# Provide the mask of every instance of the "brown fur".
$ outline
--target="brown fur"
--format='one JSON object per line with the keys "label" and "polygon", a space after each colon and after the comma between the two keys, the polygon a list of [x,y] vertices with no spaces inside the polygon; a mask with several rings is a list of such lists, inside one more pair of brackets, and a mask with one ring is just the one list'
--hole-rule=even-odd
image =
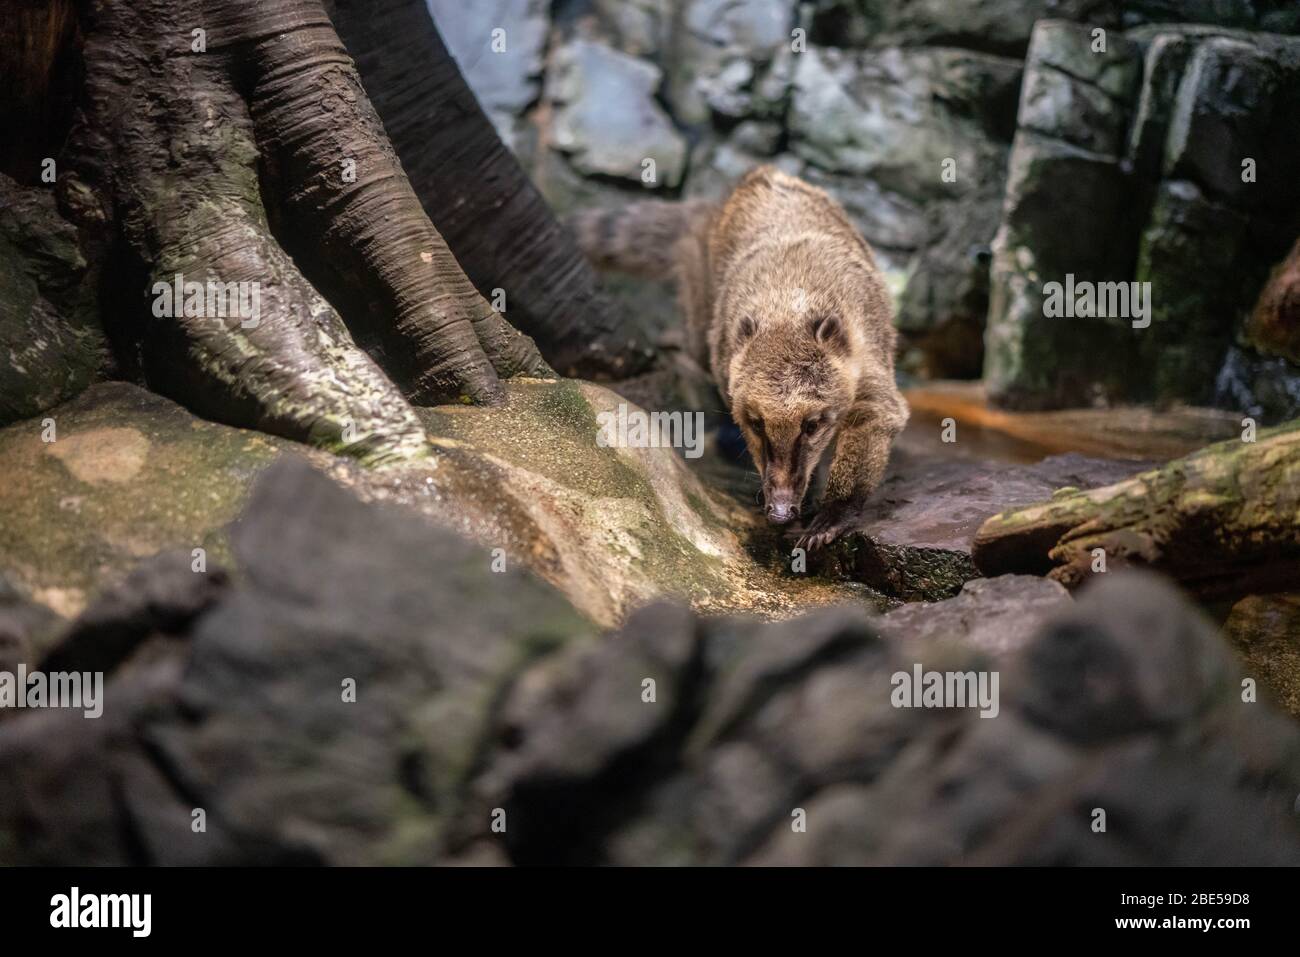
{"label": "brown fur", "polygon": [[895,334],[888,294],[871,251],[837,203],[823,191],[768,165],[752,170],[719,206],[696,203],[674,215],[672,204],[654,203],[652,216],[637,218],[649,204],[634,204],[611,227],[607,211],[579,223],[579,240],[597,265],[645,274],[671,275],[677,281],[692,353],[710,369],[759,467],[770,518],[781,522],[798,510],[820,458],[835,445],[820,513],[805,531],[800,544],[821,545],[854,528],[866,498],[882,478],[892,441],[908,419],[907,407],[894,383]]}
{"label": "brown fur", "polygon": [[716,211],[716,204],[700,200],[673,202],[658,200],[644,200],[620,207],[584,211],[569,221],[584,255],[599,269],[622,272],[645,278],[672,278],[680,257],[677,244],[705,226]]}

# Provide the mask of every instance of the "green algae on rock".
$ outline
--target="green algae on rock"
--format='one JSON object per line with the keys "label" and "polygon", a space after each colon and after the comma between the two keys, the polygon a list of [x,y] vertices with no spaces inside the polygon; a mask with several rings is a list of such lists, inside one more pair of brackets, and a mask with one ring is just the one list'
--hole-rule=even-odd
{"label": "green algae on rock", "polygon": [[299,455],[368,501],[385,501],[408,507],[416,518],[452,528],[482,546],[485,567],[498,558],[510,567],[526,567],[560,589],[579,610],[601,626],[617,625],[631,609],[660,596],[677,596],[704,610],[742,609],[780,618],[807,604],[863,599],[860,587],[790,574],[768,556],[751,554],[748,539],[758,517],[703,485],[673,449],[601,448],[597,443],[597,414],[625,400],[600,387],[569,380],[524,380],[507,384],[507,402],[495,408],[443,406],[418,410],[433,439],[431,456],[372,470],[351,459],[275,437],[201,420],[168,400],[124,383],[102,383],[48,413],[55,421],[54,442],[43,442],[40,420],[26,420],[0,430],[0,454],[13,476],[0,490],[0,564],[18,590],[67,617],[77,614],[100,592],[121,580],[138,560],[164,550],[204,548],[207,562],[227,562],[226,528],[241,512],[254,477],[285,455]]}

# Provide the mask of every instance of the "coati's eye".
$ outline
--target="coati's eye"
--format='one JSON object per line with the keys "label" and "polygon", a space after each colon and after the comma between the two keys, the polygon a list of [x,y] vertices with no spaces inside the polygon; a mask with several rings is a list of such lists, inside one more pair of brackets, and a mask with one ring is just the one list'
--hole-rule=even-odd
{"label": "coati's eye", "polygon": [[761,436],[764,434],[764,421],[760,418],[751,416],[748,421],[751,429]]}
{"label": "coati's eye", "polygon": [[817,432],[821,425],[821,419],[819,417],[808,419],[804,421],[802,431],[805,436],[812,436]]}

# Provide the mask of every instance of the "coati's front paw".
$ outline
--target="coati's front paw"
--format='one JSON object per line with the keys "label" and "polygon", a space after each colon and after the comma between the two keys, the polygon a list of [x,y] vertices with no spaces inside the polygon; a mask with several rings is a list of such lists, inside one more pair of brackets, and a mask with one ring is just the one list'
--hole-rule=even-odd
{"label": "coati's front paw", "polygon": [[797,542],[796,547],[812,550],[829,544],[841,536],[857,530],[863,520],[863,513],[860,505],[852,501],[826,502],[807,526],[803,529]]}

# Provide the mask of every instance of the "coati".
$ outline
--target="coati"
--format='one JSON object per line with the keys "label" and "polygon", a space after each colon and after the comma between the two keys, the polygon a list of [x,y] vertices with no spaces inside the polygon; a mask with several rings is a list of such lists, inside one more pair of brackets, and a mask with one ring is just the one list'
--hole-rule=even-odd
{"label": "coati", "polygon": [[759,469],[767,519],[779,525],[797,519],[815,469],[828,448],[835,446],[819,511],[800,531],[799,547],[817,548],[856,528],[868,495],[882,479],[893,439],[907,422],[908,409],[894,382],[895,333],[888,293],[871,250],[837,202],[824,191],[766,164],[749,172],[721,203],[640,201],[621,209],[584,211],[572,220],[581,247],[596,266],[642,276],[674,279],[685,318],[689,351],[710,371]]}

